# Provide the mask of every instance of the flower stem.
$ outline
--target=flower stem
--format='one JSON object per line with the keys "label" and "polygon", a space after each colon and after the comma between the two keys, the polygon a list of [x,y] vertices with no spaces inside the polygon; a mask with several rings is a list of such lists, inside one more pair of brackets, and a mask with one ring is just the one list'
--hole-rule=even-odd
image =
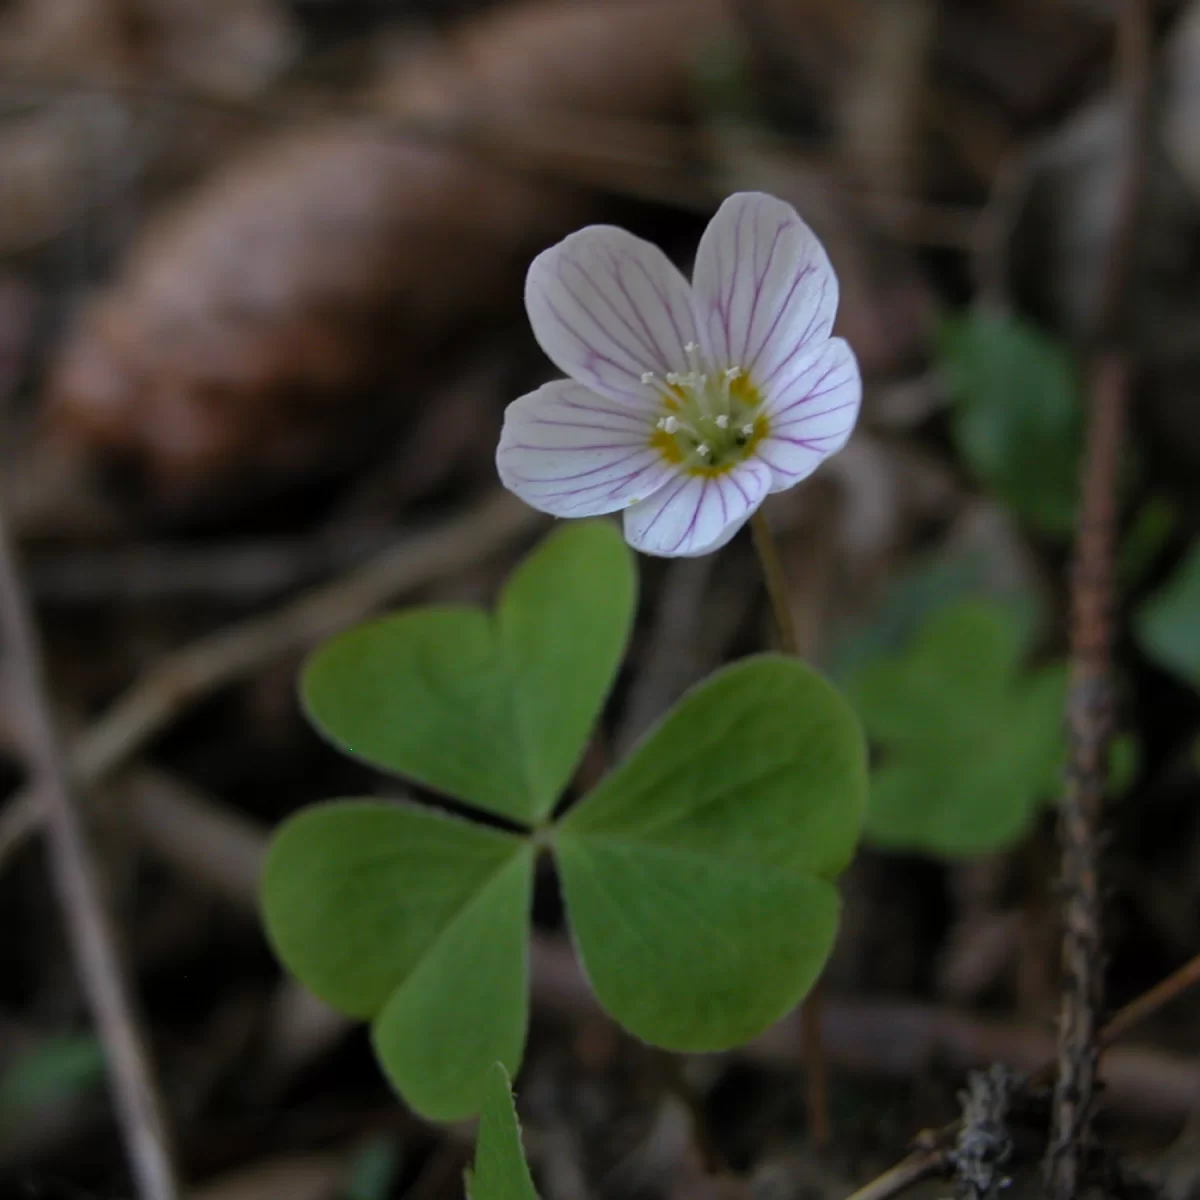
{"label": "flower stem", "polygon": [[768,594],[778,629],[781,647],[786,654],[799,655],[799,644],[789,599],[789,589],[776,542],[761,508],[751,517],[751,527],[755,549],[760,561]]}
{"label": "flower stem", "polygon": [[[818,1148],[827,1145],[831,1134],[828,1107],[825,1059],[821,1035],[822,999],[821,984],[818,979],[802,1006],[800,1035],[807,1082],[806,1105],[812,1140]],[[751,528],[755,549],[759,558],[778,630],[781,647],[786,654],[799,655],[799,642],[790,604],[787,581],[776,542],[761,507],[751,518]]]}

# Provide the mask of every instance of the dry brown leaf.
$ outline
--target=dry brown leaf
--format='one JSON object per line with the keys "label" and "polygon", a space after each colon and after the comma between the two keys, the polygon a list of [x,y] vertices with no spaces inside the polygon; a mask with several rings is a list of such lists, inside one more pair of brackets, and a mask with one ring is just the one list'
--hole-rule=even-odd
{"label": "dry brown leaf", "polygon": [[[403,135],[378,123],[342,121],[293,134],[228,167],[144,232],[115,283],[92,303],[61,355],[47,392],[58,427],[77,445],[125,452],[167,485],[191,485],[228,471],[287,471],[315,461],[358,404],[357,398],[391,368],[411,385],[398,402],[416,407],[420,370],[467,323],[500,304],[512,305],[528,256],[587,217],[594,203],[586,192],[508,169],[474,150]],[[500,11],[464,28],[460,36],[375,89],[374,101],[393,122],[437,121],[444,125],[526,121],[535,113],[576,113],[652,119],[677,117],[688,109],[690,58],[698,42],[725,29],[723,0],[660,0],[604,3],[537,3]]]}
{"label": "dry brown leaf", "polygon": [[155,82],[195,88],[207,94],[225,97],[244,97],[256,93],[279,73],[299,50],[298,35],[283,5],[271,0],[129,0],[101,3],[96,0],[20,0],[4,11],[0,24],[0,64],[15,72],[17,84],[29,79],[117,86]]}
{"label": "dry brown leaf", "polygon": [[[4,163],[3,204],[0,208],[0,255],[28,250],[77,227],[88,213],[111,217],[112,206],[130,207],[145,189],[144,174],[193,173],[229,136],[214,138],[220,115],[203,104],[181,105],[180,99],[244,100],[263,90],[297,54],[299,38],[276,0],[130,0],[126,3],[98,3],[94,0],[21,0],[0,14],[0,162]],[[175,104],[163,105],[162,93],[172,94]]]}
{"label": "dry brown leaf", "polygon": [[87,209],[100,207],[124,188],[126,168],[134,163],[138,148],[131,109],[110,94],[58,98],[0,123],[0,162],[4,163],[3,203],[0,207],[0,255],[32,249],[72,227]]}
{"label": "dry brown leaf", "polygon": [[285,4],[267,0],[142,0],[144,22],[150,25],[154,39],[155,66],[164,78],[215,96],[230,98],[250,97],[260,92],[292,62],[300,50],[299,34],[289,18]]}

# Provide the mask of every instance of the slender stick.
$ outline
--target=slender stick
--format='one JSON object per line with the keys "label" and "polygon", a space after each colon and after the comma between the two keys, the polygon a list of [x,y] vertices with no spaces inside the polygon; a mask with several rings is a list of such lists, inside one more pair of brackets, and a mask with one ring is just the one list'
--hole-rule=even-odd
{"label": "slender stick", "polygon": [[1083,513],[1075,562],[1072,614],[1072,666],[1067,718],[1070,751],[1066,784],[1060,811],[1061,876],[1064,893],[1063,988],[1059,1022],[1058,1068],[1051,1138],[1047,1154],[1047,1181],[1052,1200],[1075,1200],[1088,1147],[1100,1048],[1099,1015],[1103,1007],[1105,958],[1102,929],[1101,832],[1112,716],[1112,693],[1110,667],[1113,541],[1115,521],[1115,485],[1124,408],[1125,382],[1120,360],[1113,358],[1100,367],[1094,386]]}
{"label": "slender stick", "polygon": [[[244,678],[276,659],[305,648],[408,591],[477,562],[546,521],[543,516],[500,489],[473,510],[398,542],[347,574],[304,593],[274,609],[223,627],[167,655],[137,680],[76,740],[70,751],[70,775],[85,785],[103,780],[187,708],[217,688]],[[42,798],[35,789],[24,789],[0,811],[0,867],[42,823]]]}
{"label": "slender stick", "polygon": [[903,1160],[853,1193],[847,1200],[890,1200],[932,1175],[944,1173],[948,1167],[948,1147],[933,1146],[926,1148],[919,1148]]}
{"label": "slender stick", "polygon": [[[1197,955],[1164,979],[1136,997],[1115,1013],[1099,1031],[1098,1041],[1101,1048],[1106,1049],[1161,1009],[1200,983],[1200,955]],[[1055,1063],[1047,1062],[1029,1077],[1029,1086],[1044,1084],[1053,1078]]]}
{"label": "slender stick", "polygon": [[[817,1148],[828,1144],[831,1134],[827,1089],[827,1075],[822,1036],[822,987],[819,979],[801,1007],[801,1040],[807,1085],[806,1103],[811,1135]],[[753,542],[762,567],[765,582],[778,630],[781,647],[786,654],[799,655],[799,642],[791,609],[788,585],[776,542],[761,507],[751,518]]]}
{"label": "slender stick", "polygon": [[[905,1159],[854,1193],[847,1200],[885,1200],[902,1192],[928,1175],[943,1170],[949,1165],[948,1152],[960,1125],[958,1120],[936,1131],[926,1131],[918,1140],[918,1147]],[[1200,983],[1200,955],[1197,955],[1168,976],[1118,1010],[1100,1030],[1098,1042],[1105,1050],[1161,1009]],[[1056,1062],[1050,1058],[1029,1075],[1026,1087],[1043,1086],[1054,1078]]]}
{"label": "slender stick", "polygon": [[175,1200],[180,1195],[165,1121],[146,1046],[115,949],[113,931],[79,814],[75,805],[45,683],[39,645],[3,520],[0,514],[0,624],[12,678],[25,706],[30,758],[38,794],[44,798],[52,873],[76,962],[104,1050],[133,1173],[142,1200]]}
{"label": "slender stick", "polygon": [[1112,731],[1111,649],[1118,480],[1130,382],[1129,360],[1118,347],[1123,339],[1129,277],[1145,168],[1151,39],[1149,11],[1145,0],[1122,0],[1117,26],[1116,63],[1126,110],[1122,149],[1124,157],[1118,207],[1090,332],[1089,427],[1084,461],[1080,519],[1071,584],[1071,681],[1067,704],[1069,760],[1059,819],[1064,899],[1063,990],[1059,1021],[1058,1066],[1050,1136],[1044,1168],[1050,1200],[1076,1200],[1088,1151],[1102,1035],[1098,1016],[1103,1007],[1105,962],[1102,928],[1101,844],[1108,749]]}
{"label": "slender stick", "polygon": [[1175,999],[1200,983],[1200,955],[1197,955],[1160,982],[1124,1006],[1105,1024],[1100,1034],[1101,1044],[1106,1047],[1122,1037],[1129,1031]]}

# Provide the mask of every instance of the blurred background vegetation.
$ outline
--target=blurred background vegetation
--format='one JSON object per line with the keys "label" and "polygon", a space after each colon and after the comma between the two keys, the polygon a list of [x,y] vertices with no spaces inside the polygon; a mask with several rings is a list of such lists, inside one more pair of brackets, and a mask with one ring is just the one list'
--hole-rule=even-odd
{"label": "blurred background vegetation", "polygon": [[[1031,1071],[1052,1051],[1060,935],[1052,804],[1061,786],[1069,583],[1089,374],[1085,340],[1118,215],[1124,147],[1112,69],[1115,3],[1045,0],[2,0],[0,11],[0,493],[41,623],[56,701],[187,1174],[205,1200],[434,1200],[459,1194],[470,1130],[426,1126],[388,1095],[363,1037],[280,977],[256,917],[255,876],[267,829],[301,805],[332,795],[386,793],[392,785],[325,748],[299,715],[293,681],[313,641],[392,601],[486,598],[546,523],[498,493],[493,458],[504,404],[552,375],[525,323],[520,288],[531,255],[585,222],[615,221],[663,244],[685,269],[705,220],[730,190],[766,189],[793,203],[824,240],[842,283],[839,329],[859,354],[867,391],[853,441],[804,485],[772,500],[805,655],[849,690],[870,732],[877,761],[867,844],[844,882],[845,922],[826,988],[835,1145],[818,1157],[807,1139],[795,1029],[787,1024],[744,1052],[664,1067],[590,1007],[564,944],[555,879],[539,880],[531,1047],[518,1089],[531,1163],[547,1200],[840,1197],[895,1158],[917,1129],[953,1118],[964,1071],[998,1058]],[[1110,1003],[1120,1005],[1200,950],[1200,28],[1200,3],[1162,0],[1152,10],[1151,89],[1127,303],[1133,384],[1122,474],[1116,659],[1120,736],[1112,750],[1107,874]],[[0,677],[0,1197],[121,1197],[131,1192],[98,1052],[39,848],[37,797],[24,790],[24,707]],[[692,681],[771,640],[771,621],[750,546],[744,538],[705,560],[641,561],[643,594],[632,654],[583,773],[593,781]],[[1145,1165],[1180,1200],[1200,1181],[1187,1124],[1200,1097],[1200,1009],[1183,999],[1111,1054],[1102,1130],[1111,1153]]]}

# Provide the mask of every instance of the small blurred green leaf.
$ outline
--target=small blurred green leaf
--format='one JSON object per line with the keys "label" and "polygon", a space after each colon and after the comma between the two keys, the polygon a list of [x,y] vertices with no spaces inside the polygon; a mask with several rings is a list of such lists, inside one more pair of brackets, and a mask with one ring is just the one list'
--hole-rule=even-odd
{"label": "small blurred green leaf", "polygon": [[636,586],[632,556],[615,524],[607,521],[583,521],[562,526],[542,542],[512,575],[502,594],[495,617],[467,606],[439,606],[402,612],[357,627],[323,644],[307,663],[301,683],[302,698],[311,721],[346,752],[510,819],[536,824],[550,812],[570,778],[614,680],[632,625]]}
{"label": "small blurred green leaf", "polygon": [[1141,750],[1139,741],[1134,735],[1126,733],[1115,736],[1110,743],[1109,754],[1109,774],[1107,791],[1110,797],[1117,798],[1129,790],[1138,774],[1141,764]]}
{"label": "small blurred green leaf", "polygon": [[386,1200],[398,1176],[401,1163],[400,1153],[396,1141],[392,1137],[380,1136],[370,1140],[359,1149],[350,1165],[347,1178],[342,1188],[342,1200]]}
{"label": "small blurred green leaf", "polygon": [[1027,830],[1043,799],[1056,792],[1064,745],[1062,726],[1067,671],[1059,664],[1028,673],[1020,670],[1028,632],[1019,617],[999,604],[976,600],[958,602],[932,617],[904,651],[867,665],[850,681],[849,692],[882,759],[873,773],[866,825],[868,837],[881,846],[952,856],[991,852],[1013,843]]}
{"label": "small blurred green leaf", "polygon": [[519,1123],[512,1096],[510,1079],[502,1064],[496,1063],[488,1073],[484,1088],[477,1139],[474,1169],[464,1172],[468,1200],[538,1200],[523,1152]]}
{"label": "small blurred green leaf", "polygon": [[0,1074],[0,1122],[14,1119],[34,1109],[64,1103],[96,1086],[104,1078],[105,1062],[102,1048],[94,1035],[84,1034],[50,1038],[22,1053]]}
{"label": "small blurred green leaf", "polygon": [[1175,573],[1141,608],[1134,620],[1135,633],[1145,653],[1160,666],[1176,675],[1193,687],[1200,687],[1200,543],[1193,546]]}
{"label": "small blurred green leaf", "polygon": [[1083,420],[1078,377],[1070,354],[1054,340],[1012,316],[980,311],[946,319],[939,334],[939,351],[953,395],[952,429],[960,455],[982,484],[1036,530],[1061,538],[1072,533],[1077,509]]}
{"label": "small blurred green leaf", "polygon": [[1129,528],[1121,542],[1119,553],[1119,573],[1123,588],[1127,590],[1136,587],[1164,549],[1176,528],[1176,512],[1171,502],[1161,495],[1151,495],[1140,505]]}
{"label": "small blurred green leaf", "polygon": [[516,1070],[522,1057],[527,1017],[526,953],[533,855],[528,840],[406,805],[349,800],[309,807],[283,825],[274,838],[265,864],[262,892],[266,929],[279,958],[309,989],[341,1012],[374,1020],[373,1039],[379,1058],[398,1091],[423,1115],[436,1120],[458,1119],[475,1113],[484,1072],[498,1059]]}
{"label": "small blurred green leaf", "polygon": [[578,951],[598,998],[616,1019],[639,1038],[671,1050],[702,1051],[725,1049],[761,1033],[802,998],[827,960],[837,927],[839,904],[833,881],[849,862],[859,837],[866,790],[865,748],[860,725],[844,699],[825,679],[796,659],[762,655],[727,667],[688,693],[617,769],[558,825],[553,842]]}
{"label": "small blurred green leaf", "polygon": [[843,681],[868,662],[902,647],[931,615],[952,603],[972,596],[990,599],[1004,606],[1031,631],[1041,626],[1043,615],[1036,597],[1025,591],[1010,589],[1002,591],[989,581],[989,565],[984,550],[953,553],[939,552],[918,560],[890,580],[881,603],[868,624],[844,636],[836,642],[831,654],[830,674],[836,681]]}
{"label": "small blurred green leaf", "polygon": [[716,123],[732,122],[752,127],[765,123],[760,90],[757,85],[753,57],[745,42],[725,35],[704,38],[696,48],[690,64],[693,95],[704,116]]}

